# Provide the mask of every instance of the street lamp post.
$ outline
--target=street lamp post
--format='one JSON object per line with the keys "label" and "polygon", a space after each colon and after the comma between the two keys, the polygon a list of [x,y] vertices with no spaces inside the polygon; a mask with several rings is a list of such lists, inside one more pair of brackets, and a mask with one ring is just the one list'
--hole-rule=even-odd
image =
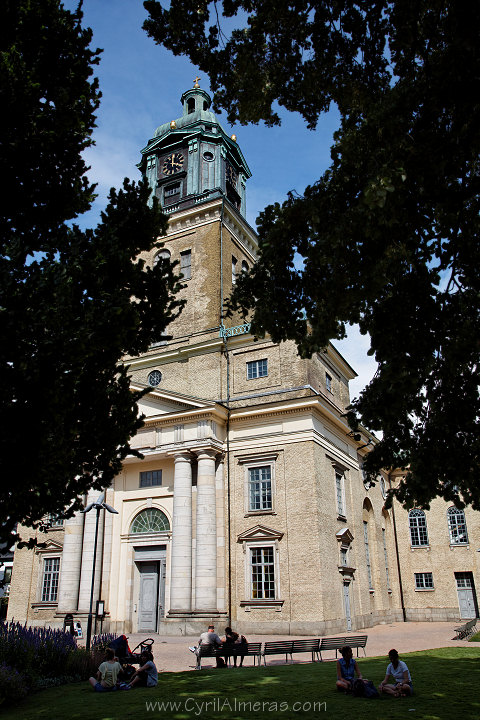
{"label": "street lamp post", "polygon": [[95,535],[93,559],[89,611],[87,623],[86,644],[86,649],[89,650],[90,648],[92,629],[92,619],[93,603],[96,563],[96,559],[98,539],[98,532],[100,513],[101,510],[106,510],[111,513],[118,514],[118,512],[104,501],[105,493],[104,491],[95,502],[89,504],[82,512],[86,514],[94,508],[96,511],[96,516]]}

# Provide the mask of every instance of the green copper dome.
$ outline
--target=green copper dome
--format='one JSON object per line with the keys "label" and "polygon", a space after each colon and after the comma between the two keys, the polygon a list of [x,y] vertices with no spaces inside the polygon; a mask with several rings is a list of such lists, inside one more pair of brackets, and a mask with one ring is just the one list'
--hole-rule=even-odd
{"label": "green copper dome", "polygon": [[194,87],[184,92],[181,97],[183,113],[179,118],[161,124],[141,152],[142,158],[138,166],[150,185],[152,192],[159,200],[165,212],[176,212],[190,206],[209,201],[215,197],[225,197],[241,215],[245,216],[246,210],[245,184],[251,173],[236,140],[236,136],[227,134],[211,110],[211,99],[208,93],[200,88],[196,79]]}

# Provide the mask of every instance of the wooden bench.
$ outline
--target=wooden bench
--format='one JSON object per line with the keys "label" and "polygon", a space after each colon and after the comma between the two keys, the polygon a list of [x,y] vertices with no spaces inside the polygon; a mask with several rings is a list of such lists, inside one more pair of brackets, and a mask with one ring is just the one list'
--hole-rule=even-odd
{"label": "wooden bench", "polygon": [[231,645],[219,645],[215,646],[210,644],[200,645],[195,654],[197,659],[196,669],[201,670],[201,658],[212,658],[223,657],[228,662],[229,658],[234,657],[254,657],[254,666],[258,657],[258,664],[261,665],[261,643],[247,643],[247,645],[243,644],[239,644],[237,649]]}
{"label": "wooden bench", "polygon": [[293,662],[292,656],[293,644],[293,640],[289,641],[275,641],[265,642],[263,651],[261,653],[264,659],[264,664],[266,667],[266,655],[281,655],[285,654],[286,659],[286,663],[288,663],[288,655]]}
{"label": "wooden bench", "polygon": [[294,661],[292,655],[295,653],[300,653],[311,652],[312,662],[315,662],[315,654],[320,660],[319,649],[320,638],[312,639],[306,639],[287,641],[273,641],[265,643],[262,655],[264,659],[264,665],[266,665],[266,655],[280,655],[285,654],[287,664],[288,662],[288,657],[289,655],[292,662]]}
{"label": "wooden bench", "polygon": [[454,639],[468,639],[474,632],[477,622],[477,618],[474,618],[462,625],[453,629],[457,634]]}
{"label": "wooden bench", "polygon": [[364,654],[366,657],[366,651],[365,649],[368,637],[365,634],[360,636],[348,636],[328,638],[322,638],[319,647],[320,659],[323,660],[322,655],[322,650],[335,650],[335,657],[338,658],[338,652],[343,646],[348,646],[357,650],[357,658],[359,655],[359,648],[364,649]]}
{"label": "wooden bench", "polygon": [[223,649],[221,653],[228,663],[231,657],[253,657],[255,666],[257,659],[260,666],[261,662],[261,658],[262,642],[251,642],[246,644],[242,643],[231,644],[223,647]]}
{"label": "wooden bench", "polygon": [[315,662],[315,656],[320,660],[319,646],[321,641],[318,637],[315,639],[310,639],[294,640],[292,649],[290,653],[295,653],[310,652],[311,654],[312,662]]}

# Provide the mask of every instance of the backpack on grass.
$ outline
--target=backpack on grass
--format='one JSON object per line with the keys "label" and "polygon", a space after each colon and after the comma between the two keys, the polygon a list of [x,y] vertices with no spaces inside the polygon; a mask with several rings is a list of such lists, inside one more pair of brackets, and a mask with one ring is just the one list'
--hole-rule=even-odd
{"label": "backpack on grass", "polygon": [[353,685],[353,695],[356,697],[363,697],[371,699],[379,697],[379,694],[372,681],[364,681],[360,679],[356,679]]}

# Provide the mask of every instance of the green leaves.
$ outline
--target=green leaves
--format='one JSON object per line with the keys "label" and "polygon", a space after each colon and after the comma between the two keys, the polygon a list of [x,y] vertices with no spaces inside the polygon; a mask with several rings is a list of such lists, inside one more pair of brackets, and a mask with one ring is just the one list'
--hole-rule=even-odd
{"label": "green leaves", "polygon": [[87,489],[108,487],[129,451],[129,439],[141,425],[136,401],[143,393],[131,392],[128,369],[119,364],[125,354],[144,352],[181,310],[182,305],[174,296],[180,285],[173,265],[164,260],[151,269],[137,260],[139,253],[152,249],[168,225],[157,204],[148,208],[149,187],[125,180],[121,190],[111,192],[108,205],[97,228],[85,231],[66,223],[89,207],[94,194],[84,175],[86,169],[81,153],[90,144],[100,95],[91,70],[98,61],[98,51],[90,51],[91,31],[80,28],[81,13],[71,14],[56,0],[6,0],[0,8],[0,137],[0,168],[4,182],[0,219],[0,314],[1,322],[0,365],[3,379],[0,388],[0,469],[4,481],[0,487],[1,535],[9,544],[16,521],[35,527],[46,512],[58,514],[68,507],[72,513]]}
{"label": "green leaves", "polygon": [[252,315],[252,329],[260,335],[268,333],[275,342],[293,338],[302,356],[310,355],[344,333],[345,323],[357,323],[371,338],[371,351],[380,365],[376,376],[352,406],[348,422],[383,431],[383,438],[369,454],[365,467],[374,479],[381,468],[404,467],[407,475],[396,496],[408,506],[416,503],[426,506],[435,495],[480,509],[479,426],[480,275],[479,176],[480,126],[480,8],[474,3],[443,1],[324,2],[313,6],[303,2],[240,1],[223,5],[225,16],[239,12],[239,27],[217,47],[207,29],[208,19],[192,21],[197,4],[186,0],[172,0],[169,9],[156,16],[160,4],[151,0],[144,5],[152,14],[145,24],[148,33],[176,53],[184,53],[209,75],[216,105],[228,111],[228,121],[279,123],[274,104],[302,114],[311,129],[332,101],[338,105],[341,119],[332,150],[332,166],[300,197],[289,196],[285,203],[267,207],[258,219],[260,258],[248,276],[239,278],[230,307]]}

